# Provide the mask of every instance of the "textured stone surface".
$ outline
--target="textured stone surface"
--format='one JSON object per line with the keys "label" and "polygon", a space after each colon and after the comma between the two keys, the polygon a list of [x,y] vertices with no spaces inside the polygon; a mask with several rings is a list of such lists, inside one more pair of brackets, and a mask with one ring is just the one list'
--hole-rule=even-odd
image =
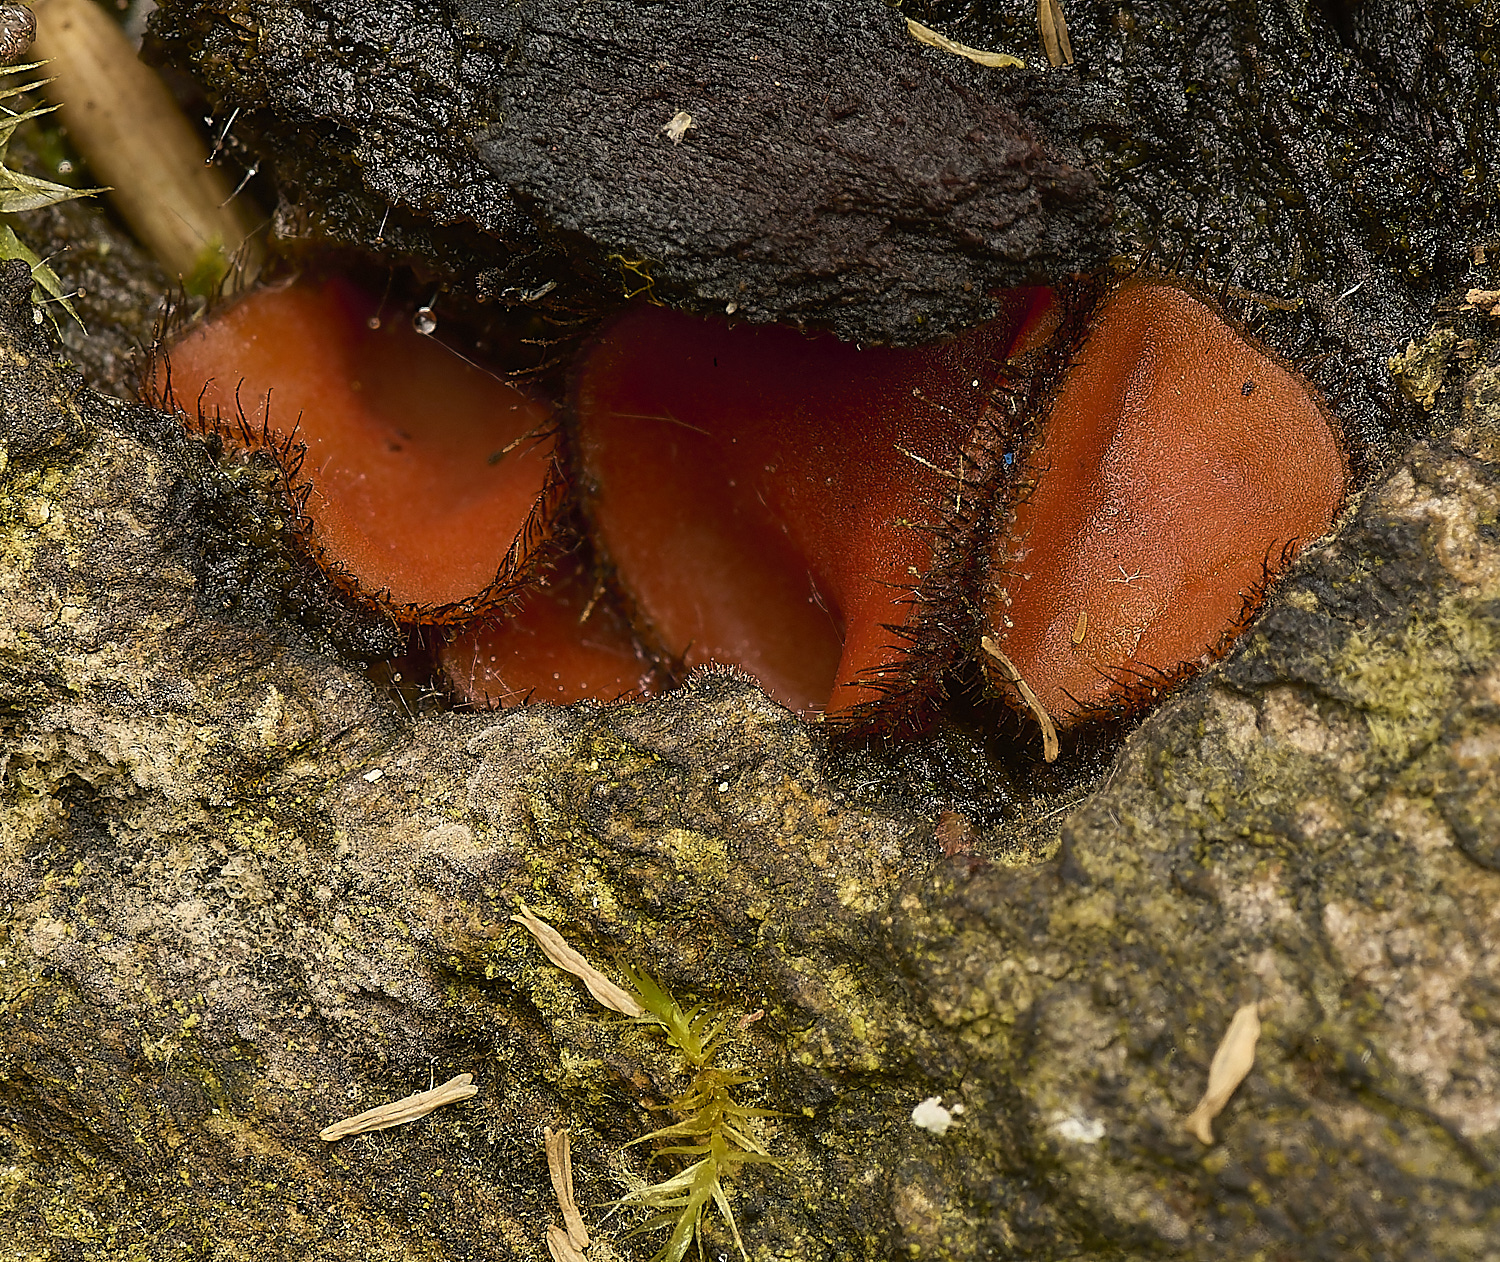
{"label": "textured stone surface", "polygon": [[[1018,116],[1008,94],[1015,80],[913,42],[900,15],[880,3],[810,3],[759,12],[736,6],[690,14],[675,6],[626,3],[532,10],[514,41],[527,51],[500,79],[507,106],[475,146],[483,162],[548,232],[582,250],[600,276],[646,296],[708,313],[735,312],[742,320],[830,326],[847,340],[913,342],[951,334],[995,313],[990,291],[1096,267],[1108,257],[1109,211],[1095,181]],[[694,122],[676,144],[661,133],[678,112]],[[542,67],[565,91],[539,91],[535,71]]]}
{"label": "textured stone surface", "polygon": [[[203,600],[184,535],[213,552],[269,491],[251,467],[189,460],[146,414],[87,393],[39,343],[14,274],[0,359],[6,462],[0,512],[2,738],[0,1131],[7,1171],[0,1195],[14,1258],[188,1256],[210,1238],[221,1258],[545,1257],[540,1225],[552,1215],[539,1128],[569,1124],[585,1212],[620,1191],[617,1148],[652,1127],[678,1073],[652,1037],[595,1008],[507,919],[521,895],[606,969],[628,960],[735,1014],[765,1013],[732,1041],[785,1169],[748,1172],[731,1190],[752,1258],[1162,1256],[1486,1259],[1500,1233],[1499,878],[1490,852],[1500,730],[1500,473],[1450,445],[1419,447],[1362,499],[1335,540],[1305,556],[1267,617],[1226,664],[1187,689],[1130,738],[1099,790],[1065,819],[1053,857],[1032,863],[1002,835],[970,839],[945,860],[929,820],[836,775],[818,734],[731,677],[711,674],[655,704],[413,719],[297,629]],[[1181,1128],[1233,1010],[1248,1000],[1264,1006],[1258,1060],[1204,1148]],[[467,1070],[480,1096],[408,1127],[330,1146],[315,1137],[329,1121]],[[943,1138],[912,1126],[910,1110],[929,1095],[965,1108]],[[601,1256],[650,1256],[606,1223]],[[1474,430],[1500,431],[1483,400],[1469,407]],[[238,495],[242,512],[183,510]]]}
{"label": "textured stone surface", "polygon": [[[737,4],[687,10],[672,4],[511,5],[482,0],[316,0],[235,4],[226,24],[220,3],[179,4],[153,18],[160,54],[202,75],[219,109],[243,109],[245,135],[264,131],[284,190],[296,190],[280,221],[285,234],[370,243],[458,271],[459,288],[514,300],[561,280],[554,302],[574,301],[569,272],[599,286],[606,301],[636,294],[710,313],[735,310],[745,319],[832,327],[849,340],[912,342],[949,334],[995,313],[989,290],[1098,266],[1107,258],[1109,211],[1095,181],[1008,100],[1014,78],[917,45],[897,12],[872,0],[799,0],[790,7]],[[694,126],[674,143],[662,130],[677,113],[691,114]]]}

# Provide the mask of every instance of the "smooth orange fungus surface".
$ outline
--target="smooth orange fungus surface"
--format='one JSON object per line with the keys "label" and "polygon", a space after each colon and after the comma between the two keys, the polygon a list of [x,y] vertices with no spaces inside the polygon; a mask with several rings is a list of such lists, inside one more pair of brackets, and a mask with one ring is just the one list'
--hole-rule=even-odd
{"label": "smooth orange fungus surface", "polygon": [[[504,614],[468,624],[437,653],[454,691],[474,704],[601,699],[656,691],[680,665],[733,664],[754,675],[769,694],[797,711],[845,713],[937,674],[955,659],[907,657],[917,636],[955,646],[990,638],[1060,726],[1126,707],[1222,652],[1285,557],[1328,530],[1347,489],[1340,439],[1314,390],[1178,285],[1129,280],[1101,305],[1014,480],[1010,460],[1023,435],[1006,363],[1062,334],[1064,306],[1050,290],[1013,290],[999,319],[938,347],[869,350],[784,328],[741,328],[649,306],[612,322],[577,364],[570,431],[573,481],[593,543],[534,575],[524,553],[546,531],[554,471],[550,408],[414,331],[405,318],[377,319],[377,306],[347,280],[259,290],[184,337],[169,353],[174,397],[232,419],[237,411],[305,444],[311,529],[326,558],[411,621],[451,620],[483,595],[512,598]],[[627,607],[598,598],[611,573]]]}
{"label": "smooth orange fungus surface", "polygon": [[605,700],[654,691],[660,681],[658,672],[637,653],[628,627],[605,600],[596,600],[592,579],[574,557],[567,557],[547,577],[547,586],[527,590],[512,613],[484,620],[442,647],[439,661],[456,692],[470,704],[500,706],[531,700],[562,705],[589,698]]}
{"label": "smooth orange fungus surface", "polygon": [[1031,463],[1037,481],[992,557],[988,630],[1058,722],[1073,721],[1121,693],[1160,683],[1216,654],[1281,556],[1328,531],[1345,491],[1346,469],[1338,438],[1310,386],[1241,337],[1207,306],[1174,286],[1131,281],[1104,305],[1059,392]]}
{"label": "smooth orange fungus surface", "polygon": [[256,423],[268,407],[271,429],[291,433],[308,448],[301,472],[313,485],[307,509],[325,556],[356,578],[365,593],[386,590],[396,606],[434,607],[459,603],[507,579],[506,557],[536,511],[552,462],[549,408],[413,330],[403,317],[376,321],[377,305],[346,280],[331,280],[256,291],[184,337],[169,351],[173,393],[189,408],[200,398],[204,413],[234,417],[237,405]]}
{"label": "smooth orange fungus surface", "polygon": [[1031,296],[1017,292],[1006,315],[945,345],[911,350],[869,349],[777,327],[740,328],[658,308],[641,308],[611,326],[583,362],[576,392],[577,434],[588,511],[599,547],[615,568],[651,639],[690,666],[711,661],[738,665],[756,677],[769,694],[794,709],[840,711],[881,696],[880,684],[902,653],[900,631],[914,616],[909,592],[932,565],[936,532],[954,495],[964,446],[986,401],[995,362],[1003,360]]}

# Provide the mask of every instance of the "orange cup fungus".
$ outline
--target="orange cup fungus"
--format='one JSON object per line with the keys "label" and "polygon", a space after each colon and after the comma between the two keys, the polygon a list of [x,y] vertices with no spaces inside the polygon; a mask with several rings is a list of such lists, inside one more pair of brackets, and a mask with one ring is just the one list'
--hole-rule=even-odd
{"label": "orange cup fungus", "polygon": [[468,703],[485,708],[537,701],[563,705],[590,698],[609,700],[660,691],[671,675],[638,647],[628,623],[599,589],[576,555],[565,557],[520,596],[512,610],[481,620],[442,645],[438,661],[454,693]]}
{"label": "orange cup fungus", "polygon": [[879,699],[899,683],[905,646],[918,631],[912,591],[931,568],[955,497],[967,441],[1028,305],[1026,293],[1016,294],[1005,316],[942,346],[910,350],[860,349],[825,335],[810,337],[785,328],[739,328],[658,308],[639,308],[610,327],[581,364],[575,398],[576,436],[585,500],[596,543],[615,569],[650,640],[688,665],[732,662],[756,677],[768,693],[793,709],[842,711]]}
{"label": "orange cup fungus", "polygon": [[1338,437],[1308,383],[1239,335],[1204,303],[1173,285],[1135,281],[1124,284],[1095,314],[1086,340],[1068,368],[1030,459],[1031,481],[993,547],[984,610],[986,629],[1060,726],[1145,696],[1220,654],[1252,613],[1269,575],[1285,565],[1301,545],[1327,532],[1344,495],[1347,470]]}
{"label": "orange cup fungus", "polygon": [[[565,421],[571,478],[593,547],[564,558],[536,584],[534,544],[549,531],[559,496],[548,408],[397,322],[376,326],[374,307],[345,281],[260,291],[185,337],[169,352],[174,392],[219,413],[265,405],[300,421],[313,537],[325,561],[411,622],[468,621],[439,655],[456,693],[476,703],[646,694],[698,663],[735,664],[792,709],[904,721],[942,691],[941,676],[986,642],[992,678],[1015,705],[1024,691],[1061,726],[1123,710],[1220,653],[1245,624],[1269,578],[1304,543],[1329,529],[1348,476],[1338,436],[1313,389],[1180,285],[1128,280],[1099,305],[1071,356],[1058,344],[1079,326],[1050,290],[1006,294],[1000,318],[938,347],[869,350],[780,328],[740,328],[651,307],[618,318],[581,356]],[[1040,425],[1019,404],[1020,362],[1062,364]]]}
{"label": "orange cup fungus", "polygon": [[241,431],[272,447],[285,447],[294,431],[307,490],[304,506],[315,544],[332,571],[355,591],[412,620],[448,621],[504,597],[526,577],[531,550],[548,529],[549,505],[556,497],[550,408],[412,329],[406,319],[380,320],[376,304],[346,280],[261,289],[226,308],[170,348],[169,401],[196,402],[199,420],[233,436],[225,417],[263,416],[260,434],[242,424]]}

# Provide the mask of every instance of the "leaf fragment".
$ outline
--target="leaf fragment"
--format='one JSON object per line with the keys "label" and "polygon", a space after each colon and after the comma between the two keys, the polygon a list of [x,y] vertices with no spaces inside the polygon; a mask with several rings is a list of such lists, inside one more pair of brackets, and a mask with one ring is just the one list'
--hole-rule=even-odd
{"label": "leaf fragment", "polygon": [[1050,64],[1054,68],[1074,63],[1067,25],[1060,0],[1038,0],[1037,12],[1038,24],[1043,46]]}
{"label": "leaf fragment", "polygon": [[521,912],[511,918],[530,932],[546,956],[553,964],[583,981],[591,996],[602,1005],[622,1015],[638,1018],[646,1012],[637,996],[612,981],[592,965],[564,939],[554,927],[537,917],[522,900]]}
{"label": "leaf fragment", "polygon": [[587,1262],[585,1254],[575,1246],[570,1239],[568,1233],[554,1224],[548,1226],[546,1239],[550,1256],[554,1262]]}
{"label": "leaf fragment", "polygon": [[1215,1142],[1211,1123],[1223,1110],[1233,1093],[1253,1067],[1257,1042],[1261,1031],[1258,1003],[1241,1005],[1237,1011],[1210,1064],[1207,1089],[1196,1107],[1185,1121],[1186,1128],[1206,1146]]}
{"label": "leaf fragment", "polygon": [[911,36],[922,43],[965,58],[984,66],[999,68],[1009,67],[1024,68],[1025,62],[1021,59],[1008,54],[987,51],[978,49],[952,40],[938,32],[908,17],[906,25]]}
{"label": "leaf fragment", "polygon": [[1016,688],[1024,702],[1036,718],[1042,731],[1045,762],[1052,763],[1059,757],[1060,747],[1055,724],[1036,694],[1022,677],[1019,671],[991,637],[985,635],[981,640],[981,647],[997,664],[1005,678]]}
{"label": "leaf fragment", "polygon": [[[549,1127],[544,1130],[545,1148],[550,1178],[563,1216],[568,1242],[574,1250],[581,1251],[589,1248],[590,1238],[576,1202],[571,1163],[570,1132],[565,1128],[555,1132]],[[549,1228],[549,1247],[551,1233]]]}
{"label": "leaf fragment", "polygon": [[431,1089],[371,1109],[331,1125],[320,1132],[319,1139],[333,1141],[349,1136],[392,1127],[416,1120],[445,1105],[468,1099],[477,1094],[478,1088],[472,1085],[472,1073],[462,1073]]}
{"label": "leaf fragment", "polygon": [[1500,317],[1500,290],[1488,290],[1477,288],[1472,288],[1466,294],[1465,301],[1467,305],[1485,310],[1493,317]]}
{"label": "leaf fragment", "polygon": [[688,130],[698,128],[691,114],[685,111],[678,111],[667,123],[662,126],[661,130],[675,146],[680,145]]}

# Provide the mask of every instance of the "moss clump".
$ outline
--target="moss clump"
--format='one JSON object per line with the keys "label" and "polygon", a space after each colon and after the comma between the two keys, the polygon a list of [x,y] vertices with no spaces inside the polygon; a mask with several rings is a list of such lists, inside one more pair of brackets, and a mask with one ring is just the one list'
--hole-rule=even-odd
{"label": "moss clump", "polygon": [[670,1047],[680,1054],[691,1077],[687,1087],[672,1098],[667,1107],[681,1120],[651,1132],[625,1146],[665,1140],[650,1160],[679,1157],[685,1164],[679,1172],[653,1184],[641,1184],[613,1203],[613,1209],[646,1209],[652,1215],[630,1234],[670,1228],[670,1236],[652,1262],[681,1262],[694,1241],[701,1241],[704,1214],[711,1203],[719,1210],[742,1255],[748,1259],[724,1185],[743,1165],[775,1162],[751,1132],[753,1119],[775,1115],[772,1111],[746,1107],[735,1100],[732,1091],[754,1080],[752,1075],[719,1067],[716,1062],[729,1017],[703,1003],[685,1009],[664,985],[643,970],[625,969],[631,989],[620,987],[595,968],[550,925],[536,917],[525,904],[514,919],[528,930],[551,962],[581,980],[597,1003],[659,1030]]}
{"label": "moss clump", "polygon": [[700,1237],[703,1216],[710,1202],[719,1210],[743,1256],[745,1251],[724,1185],[742,1165],[775,1161],[749,1131],[748,1124],[752,1118],[774,1116],[774,1111],[744,1107],[733,1099],[731,1091],[752,1081],[753,1076],[716,1067],[714,1062],[728,1018],[703,1004],[685,1010],[667,989],[644,971],[629,975],[645,1013],[641,1020],[659,1026],[670,1045],[680,1051],[693,1075],[687,1088],[670,1102],[669,1108],[683,1120],[632,1142],[674,1141],[657,1150],[652,1159],[675,1156],[685,1162],[684,1170],[664,1180],[633,1190],[615,1203],[617,1208],[644,1208],[655,1212],[637,1231],[671,1227],[671,1236],[652,1262],[681,1262],[692,1243]]}

